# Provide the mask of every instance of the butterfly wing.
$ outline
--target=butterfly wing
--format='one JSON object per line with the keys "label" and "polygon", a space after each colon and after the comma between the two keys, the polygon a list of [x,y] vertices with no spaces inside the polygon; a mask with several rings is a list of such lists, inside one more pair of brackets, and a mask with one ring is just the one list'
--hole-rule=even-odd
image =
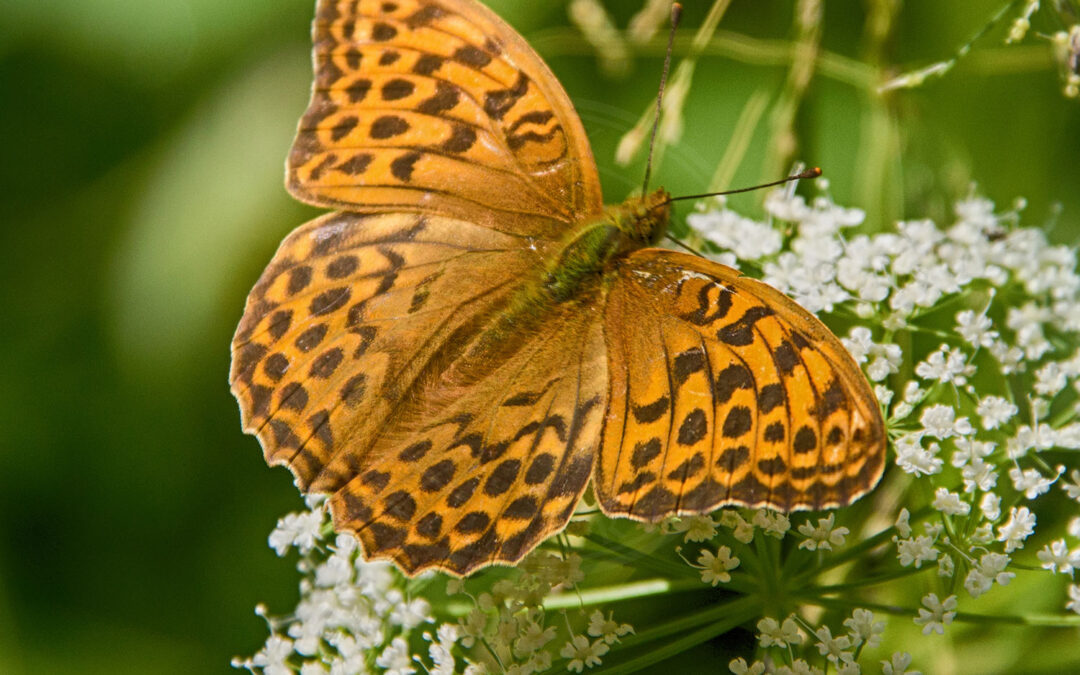
{"label": "butterfly wing", "polygon": [[668,515],[705,513],[726,504],[789,510],[831,508],[852,502],[875,486],[883,471],[885,440],[883,422],[874,397],[862,373],[836,337],[821,322],[775,289],[716,263],[672,251],[646,249],[633,253],[619,263],[605,313],[610,377],[609,405],[595,477],[595,489],[602,509],[609,514],[653,521]]}
{"label": "butterfly wing", "polygon": [[319,0],[313,29],[315,84],[287,163],[287,186],[296,197],[311,204],[347,209],[310,222],[287,237],[252,292],[233,342],[232,389],[240,403],[245,430],[258,436],[268,463],[288,465],[302,490],[329,494],[336,527],[356,533],[369,557],[392,559],[410,573],[433,567],[461,574],[486,564],[515,562],[542,538],[564,526],[592,471],[606,392],[606,373],[598,288],[583,292],[575,307],[533,307],[520,289],[538,274],[567,225],[602,210],[599,180],[586,136],[565,92],[531,47],[496,15],[472,0]]}
{"label": "butterfly wing", "polygon": [[315,79],[311,102],[302,119],[287,165],[287,186],[297,198],[315,205],[368,211],[411,210],[455,216],[494,228],[543,235],[602,209],[600,185],[587,137],[566,93],[542,60],[514,30],[488,9],[471,0],[319,0],[313,32]]}
{"label": "butterfly wing", "polygon": [[521,239],[470,223],[437,216],[341,213],[328,215],[298,229],[287,238],[251,294],[233,345],[232,389],[240,403],[245,430],[259,437],[268,463],[288,465],[302,490],[329,494],[336,528],[356,532],[368,558],[391,558],[409,574],[433,566],[461,575],[482,565],[515,562],[544,537],[564,527],[592,471],[606,395],[606,365],[597,288],[584,291],[576,302],[533,312],[521,310],[520,276],[535,268],[545,251],[522,245]]}

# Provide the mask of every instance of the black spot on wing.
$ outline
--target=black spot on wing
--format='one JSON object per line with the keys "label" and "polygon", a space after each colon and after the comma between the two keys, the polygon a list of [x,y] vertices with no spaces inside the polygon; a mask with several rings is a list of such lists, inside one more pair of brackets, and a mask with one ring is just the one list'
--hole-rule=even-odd
{"label": "black spot on wing", "polygon": [[640,406],[634,405],[632,410],[635,420],[639,423],[645,424],[653,422],[659,419],[668,412],[670,401],[669,397],[665,395],[661,397],[652,403]]}
{"label": "black spot on wing", "polygon": [[720,329],[717,333],[717,338],[726,344],[734,346],[748,346],[754,341],[754,324],[761,319],[774,314],[771,308],[759,305],[750,307],[741,318]]}

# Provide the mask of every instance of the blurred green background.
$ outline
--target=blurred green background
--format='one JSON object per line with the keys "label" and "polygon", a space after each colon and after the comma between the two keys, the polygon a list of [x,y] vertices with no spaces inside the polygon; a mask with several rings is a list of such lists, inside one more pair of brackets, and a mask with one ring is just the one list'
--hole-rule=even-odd
{"label": "blurred green background", "polygon": [[[295,602],[297,574],[265,545],[276,518],[300,505],[287,471],[266,469],[254,438],[243,436],[227,383],[229,342],[247,292],[284,234],[317,213],[292,201],[282,186],[283,162],[310,90],[310,0],[7,0],[0,4],[1,251],[0,432],[0,673],[227,673],[230,656],[258,650],[268,631],[251,609],[262,601],[281,614]],[[948,57],[1004,5],[999,0],[830,2],[820,25],[824,64],[794,100],[785,99],[795,7],[789,2],[736,2],[700,61],[684,109],[684,137],[665,156],[654,181],[681,195],[705,190],[746,104],[755,94],[768,104],[731,179],[733,186],[778,177],[794,157],[824,168],[837,202],[867,209],[870,228],[886,227],[897,218],[949,219],[951,201],[966,194],[972,182],[1003,208],[1026,196],[1025,223],[1046,226],[1057,242],[1075,244],[1080,205],[1080,103],[1064,99],[1049,44],[1032,36],[1019,47],[1001,44],[1009,22],[993,28],[945,79],[880,97],[873,88],[893,74]],[[569,20],[563,2],[491,2],[546,58],[580,110],[601,168],[608,201],[620,200],[640,181],[642,163],[615,167],[614,147],[650,103],[658,81],[663,35],[632,51],[622,76],[608,76]],[[778,101],[791,103],[798,146],[782,153],[771,117]],[[687,0],[681,55],[712,2]],[[606,0],[617,26],[624,27],[640,2]],[[1052,15],[1037,14],[1032,32],[1060,30]],[[745,212],[759,212],[760,193],[734,201]]]}

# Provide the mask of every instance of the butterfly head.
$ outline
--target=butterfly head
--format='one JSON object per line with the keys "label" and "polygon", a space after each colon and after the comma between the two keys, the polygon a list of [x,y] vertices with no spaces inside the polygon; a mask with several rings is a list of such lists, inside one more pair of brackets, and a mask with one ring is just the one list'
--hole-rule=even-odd
{"label": "butterfly head", "polygon": [[609,214],[616,227],[630,240],[639,247],[654,245],[663,237],[669,226],[671,213],[670,194],[662,188],[641,197],[632,197],[621,204],[610,208]]}

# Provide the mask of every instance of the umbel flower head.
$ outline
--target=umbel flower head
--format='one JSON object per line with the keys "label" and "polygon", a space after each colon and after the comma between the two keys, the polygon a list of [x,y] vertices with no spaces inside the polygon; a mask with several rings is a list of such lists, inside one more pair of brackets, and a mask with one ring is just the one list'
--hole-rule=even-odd
{"label": "umbel flower head", "polygon": [[644,525],[600,516],[587,496],[567,531],[547,541],[517,567],[487,570],[461,581],[430,573],[410,581],[387,564],[363,562],[351,537],[333,535],[320,500],[309,500],[309,510],[283,517],[269,539],[278,555],[299,554],[301,600],[289,614],[269,619],[270,635],[261,651],[234,664],[258,673],[505,673],[582,672],[688,649],[739,625],[756,632],[755,651],[733,656],[732,673],[916,672],[912,653],[930,660],[940,637],[971,617],[986,631],[1001,623],[1025,621],[1026,608],[988,604],[1001,585],[1031,585],[1052,599],[1038,617],[1043,626],[1080,627],[1080,587],[1073,578],[1080,561],[1080,349],[1080,283],[1073,250],[1049,244],[1040,230],[1019,226],[1020,208],[1000,212],[976,193],[960,201],[950,222],[910,221],[878,234],[860,233],[861,211],[836,205],[825,193],[809,201],[781,190],[767,197],[765,221],[734,213],[720,200],[701,205],[686,221],[705,241],[735,247],[722,253],[724,260],[764,279],[817,312],[839,333],[876,388],[892,441],[893,464],[880,491],[852,508],[814,515],[735,510]]}

